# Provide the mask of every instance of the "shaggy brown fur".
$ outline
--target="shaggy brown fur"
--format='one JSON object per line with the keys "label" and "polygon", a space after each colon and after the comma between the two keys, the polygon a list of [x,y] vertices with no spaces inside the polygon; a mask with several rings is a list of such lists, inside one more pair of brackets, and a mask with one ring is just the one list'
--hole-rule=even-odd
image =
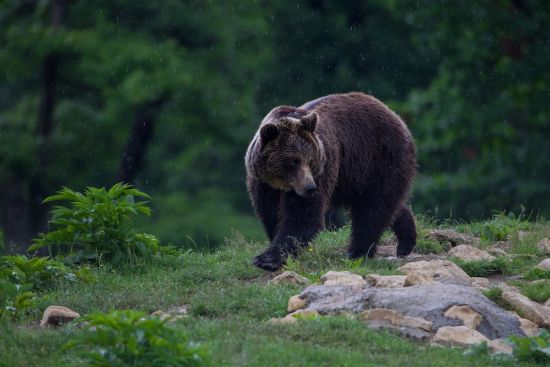
{"label": "shaggy brown fur", "polygon": [[352,221],[352,233],[349,250],[349,257],[374,256],[378,241],[384,229],[391,227],[398,239],[397,256],[406,256],[413,250],[416,240],[416,231],[413,215],[405,205],[416,168],[416,155],[414,142],[408,129],[399,117],[374,97],[361,93],[329,95],[307,103],[298,108],[286,106],[275,107],[263,120],[258,131],[250,144],[246,155],[247,185],[253,206],[265,229],[271,244],[266,251],[254,259],[254,264],[262,269],[274,271],[282,266],[288,255],[294,256],[324,228],[324,215],[331,206],[342,206],[350,209]]}

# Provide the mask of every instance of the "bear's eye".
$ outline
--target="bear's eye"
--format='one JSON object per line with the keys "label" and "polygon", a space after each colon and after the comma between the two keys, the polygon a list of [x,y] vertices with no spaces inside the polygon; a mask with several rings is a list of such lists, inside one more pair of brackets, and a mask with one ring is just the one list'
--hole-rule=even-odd
{"label": "bear's eye", "polygon": [[299,166],[300,162],[300,160],[298,159],[293,159],[292,161],[291,159],[291,164],[294,168],[295,167]]}

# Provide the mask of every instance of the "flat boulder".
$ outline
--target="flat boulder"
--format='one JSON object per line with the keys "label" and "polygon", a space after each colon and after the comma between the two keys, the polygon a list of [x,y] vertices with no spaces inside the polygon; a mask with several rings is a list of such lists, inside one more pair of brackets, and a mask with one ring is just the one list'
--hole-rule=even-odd
{"label": "flat boulder", "polygon": [[421,277],[430,278],[435,281],[443,283],[465,285],[471,285],[472,280],[462,269],[452,262],[447,260],[433,260],[429,261],[421,260],[423,261],[410,262],[398,268],[397,270],[408,275],[415,274]]}
{"label": "flat boulder", "polygon": [[476,261],[490,261],[495,259],[495,257],[487,252],[472,246],[468,245],[459,245],[448,251],[448,255],[456,257],[462,260],[467,262]]}
{"label": "flat boulder", "polygon": [[427,237],[429,239],[437,241],[441,243],[448,243],[453,247],[464,244],[468,245],[477,244],[479,243],[479,239],[475,237],[465,234],[460,233],[450,229],[434,229],[429,232]]}
{"label": "flat boulder", "polygon": [[357,274],[346,271],[330,271],[323,275],[320,279],[321,284],[328,286],[362,286],[367,284],[367,281],[361,276]]}
{"label": "flat boulder", "polygon": [[320,315],[341,314],[363,314],[366,310],[377,309],[394,310],[398,315],[423,319],[432,323],[432,331],[445,326],[464,326],[464,321],[454,314],[450,317],[444,314],[453,306],[466,306],[471,310],[480,315],[481,319],[475,318],[469,325],[473,325],[479,320],[476,330],[489,339],[503,338],[513,335],[524,336],[518,319],[489,300],[473,288],[452,284],[434,283],[432,284],[417,285],[400,288],[375,288],[365,285],[360,287],[354,286],[336,286],[316,285],[307,287],[299,296],[308,305],[305,309],[318,311]]}
{"label": "flat boulder", "polygon": [[269,284],[275,285],[278,284],[286,284],[305,285],[309,284],[309,280],[306,278],[298,274],[293,271],[286,271],[278,275],[269,281]]}

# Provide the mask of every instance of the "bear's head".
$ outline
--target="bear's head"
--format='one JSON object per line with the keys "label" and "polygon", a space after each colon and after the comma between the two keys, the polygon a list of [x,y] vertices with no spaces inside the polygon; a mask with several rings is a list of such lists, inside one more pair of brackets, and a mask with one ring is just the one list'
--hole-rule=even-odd
{"label": "bear's head", "polygon": [[268,115],[262,123],[259,133],[259,160],[255,175],[275,189],[286,191],[295,191],[299,196],[310,197],[317,191],[316,178],[322,173],[325,157],[323,146],[316,132],[318,115],[314,112],[296,110],[292,113],[279,116]]}

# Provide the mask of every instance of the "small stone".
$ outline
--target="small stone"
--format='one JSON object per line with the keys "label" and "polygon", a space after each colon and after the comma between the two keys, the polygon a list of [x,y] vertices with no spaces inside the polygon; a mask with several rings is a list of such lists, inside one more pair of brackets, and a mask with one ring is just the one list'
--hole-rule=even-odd
{"label": "small stone", "polygon": [[485,251],[484,251],[472,246],[466,245],[459,245],[448,251],[449,255],[454,256],[463,260],[464,261],[478,261],[485,260],[490,261],[496,258]]}
{"label": "small stone", "polygon": [[547,238],[543,238],[540,242],[536,243],[538,244],[536,245],[539,250],[540,251],[545,254],[550,254],[550,240]]}
{"label": "small stone", "polygon": [[365,311],[362,315],[362,320],[368,322],[384,321],[391,325],[396,326],[400,326],[404,327],[421,329],[427,331],[431,331],[433,323],[420,317],[416,317],[404,316],[400,314],[393,310],[385,309],[372,309]]}
{"label": "small stone", "polygon": [[480,314],[473,310],[469,307],[464,305],[454,305],[445,311],[444,315],[447,317],[462,320],[463,324],[467,327],[474,330],[478,327],[481,322],[482,322],[483,318]]}
{"label": "small stone", "polygon": [[384,276],[376,274],[370,274],[366,276],[366,280],[368,284],[374,287],[381,288],[398,288],[404,286],[405,276],[399,275]]}
{"label": "small stone", "polygon": [[525,318],[543,327],[550,327],[550,308],[545,307],[531,300],[527,297],[517,292],[511,291],[503,291],[502,298],[513,307],[519,311]]}
{"label": "small stone", "polygon": [[408,274],[405,278],[404,285],[402,286],[407,287],[416,285],[420,285],[433,284],[434,280],[430,277],[422,275],[415,273],[410,273],[412,274]]}
{"label": "small stone", "polygon": [[172,315],[168,313],[161,310],[158,310],[151,313],[150,316],[158,317],[159,319],[164,320],[168,319],[172,317]]}
{"label": "small stone", "polygon": [[289,312],[293,312],[297,310],[305,308],[306,304],[305,300],[299,297],[299,295],[296,295],[289,298],[287,310]]}
{"label": "small stone", "polygon": [[499,248],[492,248],[488,250],[489,253],[495,256],[507,256],[507,252]]}
{"label": "small stone", "polygon": [[329,286],[362,286],[367,285],[367,281],[361,276],[347,271],[338,272],[336,271],[330,271],[323,275],[320,279],[322,285]]}
{"label": "small stone", "polygon": [[543,260],[536,266],[539,268],[545,270],[550,270],[550,258],[548,258]]}
{"label": "small stone", "polygon": [[468,346],[485,342],[489,342],[489,339],[479,332],[471,329],[465,326],[445,326],[438,329],[436,333],[432,339],[433,342],[453,345]]}
{"label": "small stone", "polygon": [[309,284],[309,280],[307,278],[303,277],[292,271],[285,271],[277,276],[270,280],[269,283],[274,285],[279,284],[288,284],[305,285]]}
{"label": "small stone", "polygon": [[306,310],[302,309],[291,313],[282,318],[273,318],[268,321],[268,323],[275,324],[292,324],[297,322],[301,318],[316,318],[320,316],[316,310]]}
{"label": "small stone", "polygon": [[505,340],[505,339],[500,338],[500,339],[489,340],[487,344],[491,352],[496,353],[512,354],[513,350],[512,346],[508,344]]}
{"label": "small stone", "polygon": [[479,277],[472,277],[472,287],[481,290],[487,290],[491,288],[491,284],[489,280],[487,278]]}
{"label": "small stone", "polygon": [[45,309],[40,325],[40,326],[44,328],[50,326],[59,326],[80,317],[80,314],[66,307],[60,306],[50,306]]}
{"label": "small stone", "polygon": [[518,318],[519,322],[520,320],[520,326],[527,336],[537,336],[539,333],[539,329],[538,325],[529,320],[519,317]]}
{"label": "small stone", "polygon": [[467,285],[471,285],[471,279],[462,269],[452,262],[445,260],[433,260],[429,261],[420,261],[407,263],[399,268],[397,270],[406,274],[406,275],[415,274],[425,277],[444,283]]}
{"label": "small stone", "polygon": [[453,230],[445,229],[433,229],[428,234],[428,239],[434,240],[443,243],[448,243],[454,247],[463,244],[475,244],[479,243],[479,239],[475,237],[457,232]]}

